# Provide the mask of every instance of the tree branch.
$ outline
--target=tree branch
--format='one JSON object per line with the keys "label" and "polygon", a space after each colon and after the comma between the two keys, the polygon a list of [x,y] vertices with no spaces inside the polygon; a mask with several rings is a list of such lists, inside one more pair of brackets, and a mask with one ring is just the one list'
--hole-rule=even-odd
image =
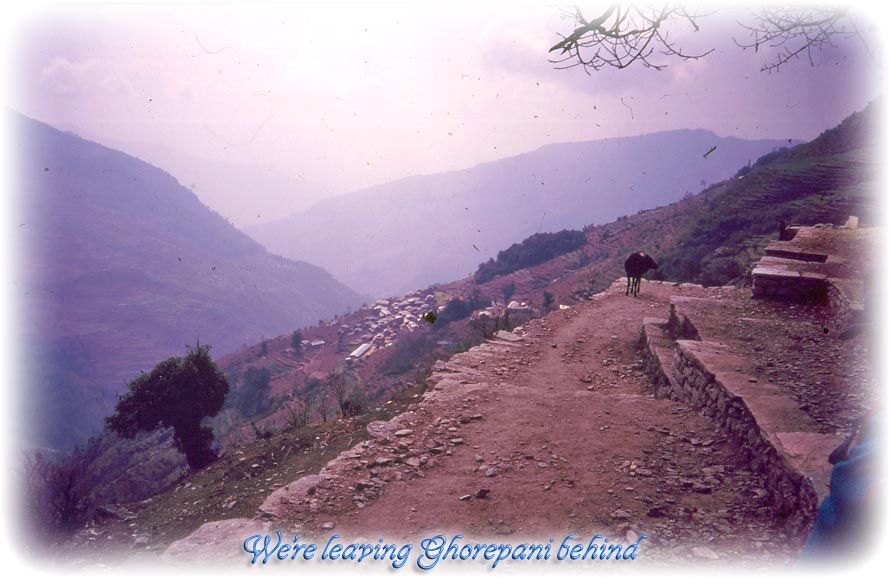
{"label": "tree branch", "polygon": [[[713,48],[697,55],[685,52],[669,36],[668,24],[674,20],[684,22],[695,31],[700,31],[698,20],[708,14],[689,12],[683,5],[669,4],[656,8],[614,3],[610,5],[591,21],[585,18],[580,8],[563,10],[563,17],[574,21],[572,32],[550,48],[551,62],[559,69],[581,66],[588,72],[609,67],[623,69],[635,64],[660,70],[668,64],[652,59],[656,51],[665,57],[686,60],[703,58],[711,53]],[[768,7],[751,11],[751,23],[738,23],[749,35],[749,39],[743,42],[733,38],[734,42],[743,49],[753,48],[756,53],[764,46],[778,51],[775,59],[763,66],[762,70],[772,72],[788,62],[805,55],[813,65],[814,51],[826,46],[834,46],[834,40],[840,38],[859,37],[866,45],[866,49],[871,53],[862,34],[847,11],[842,9],[813,7]]]}
{"label": "tree branch", "polygon": [[620,69],[626,68],[638,61],[644,67],[660,70],[667,65],[654,62],[650,59],[657,48],[661,54],[687,59],[696,59],[708,55],[711,50],[701,54],[688,54],[674,44],[661,30],[663,24],[672,18],[682,18],[692,25],[695,30],[699,29],[696,21],[697,15],[689,13],[683,7],[666,5],[658,9],[642,8],[631,5],[612,4],[595,19],[588,21],[577,6],[572,12],[566,11],[564,15],[575,20],[575,28],[572,33],[549,49],[560,54],[552,62],[562,69],[582,65],[589,74],[589,69],[598,70],[608,66]]}
{"label": "tree branch", "polygon": [[744,49],[753,48],[757,53],[762,46],[780,49],[776,59],[762,66],[761,71],[778,71],[782,65],[805,54],[811,65],[814,65],[812,52],[826,46],[834,46],[833,39],[837,37],[847,38],[861,35],[855,26],[848,30],[843,24],[848,15],[845,10],[825,8],[771,8],[752,10],[754,24],[738,23],[742,28],[748,31],[750,39],[745,43],[733,38],[736,45]]}

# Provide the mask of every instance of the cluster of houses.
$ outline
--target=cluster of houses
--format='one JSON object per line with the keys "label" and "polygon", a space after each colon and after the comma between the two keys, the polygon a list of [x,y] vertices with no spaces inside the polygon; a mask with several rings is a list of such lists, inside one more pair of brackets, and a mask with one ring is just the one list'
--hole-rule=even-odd
{"label": "cluster of houses", "polygon": [[[534,318],[535,314],[534,308],[530,305],[524,302],[520,302],[513,300],[506,305],[506,313],[510,320],[511,326],[522,324]],[[505,306],[492,303],[492,305],[482,310],[475,312],[473,318],[484,322],[491,322],[505,318]]]}
{"label": "cluster of houses", "polygon": [[[340,323],[337,334],[341,347],[350,352],[345,358],[356,360],[367,356],[380,349],[394,345],[400,335],[417,329],[424,322],[424,315],[431,311],[438,313],[444,308],[444,304],[439,304],[435,295],[416,292],[407,296],[398,298],[382,299],[361,310],[362,317],[350,324],[342,324],[342,320],[335,319],[323,323],[330,328]],[[526,322],[534,316],[533,308],[527,304],[512,301],[506,307],[512,325]],[[475,314],[476,318],[503,318],[505,308],[503,304],[499,306],[494,305]],[[325,345],[325,341],[320,338],[304,342],[304,346],[317,347]]]}
{"label": "cluster of houses", "polygon": [[[342,344],[352,349],[346,359],[358,359],[370,354],[375,350],[393,345],[400,333],[413,331],[423,322],[422,316],[429,311],[435,311],[439,309],[435,296],[430,294],[415,293],[404,297],[378,300],[372,305],[364,309],[366,315],[352,325],[341,325],[338,331]],[[326,325],[335,325],[337,321],[331,321]]]}

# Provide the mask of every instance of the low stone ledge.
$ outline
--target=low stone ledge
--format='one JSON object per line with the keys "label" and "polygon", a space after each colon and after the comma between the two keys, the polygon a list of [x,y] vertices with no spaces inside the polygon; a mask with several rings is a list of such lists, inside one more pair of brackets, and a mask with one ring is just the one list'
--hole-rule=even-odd
{"label": "low stone ledge", "polygon": [[686,316],[678,313],[677,304],[683,301],[684,297],[672,296],[669,311],[669,318],[665,328],[668,336],[674,339],[683,339],[700,340],[700,336],[697,329]]}
{"label": "low stone ledge", "polygon": [[785,269],[770,265],[758,265],[752,270],[753,284],[752,293],[755,298],[780,298],[797,301],[817,301],[825,298],[829,286],[826,275],[813,272],[801,272]]}
{"label": "low stone ledge", "polygon": [[818,262],[823,263],[827,261],[828,255],[824,253],[802,249],[797,244],[787,241],[772,241],[766,246],[765,253],[768,256],[789,259],[806,262]]}
{"label": "low stone ledge", "polygon": [[809,417],[799,409],[798,405],[777,388],[757,382],[738,370],[746,364],[745,360],[731,354],[725,346],[715,343],[682,341],[677,343],[677,353],[674,359],[674,371],[682,393],[682,401],[702,410],[704,414],[717,420],[735,443],[749,457],[752,468],[765,476],[774,511],[779,516],[786,518],[786,525],[792,533],[802,534],[815,517],[819,499],[811,478],[823,479],[831,471],[826,457],[830,451],[823,453],[821,463],[796,460],[779,441],[786,434],[808,434],[807,438],[821,440],[813,454],[834,443],[834,437],[816,433]]}
{"label": "low stone ledge", "polygon": [[[761,383],[746,372],[749,361],[733,353],[730,347],[721,343],[686,339],[670,342],[667,324],[660,323],[655,319],[647,318],[644,322],[639,343],[643,353],[644,369],[652,380],[655,395],[691,405],[716,421],[731,440],[749,459],[752,469],[764,475],[774,514],[785,519],[789,532],[801,539],[815,517],[819,502],[827,493],[831,467],[826,458],[839,442],[836,436],[818,433],[813,422],[786,393],[773,385]],[[694,329],[691,322],[676,309],[677,303],[671,303],[671,320],[683,319]]]}

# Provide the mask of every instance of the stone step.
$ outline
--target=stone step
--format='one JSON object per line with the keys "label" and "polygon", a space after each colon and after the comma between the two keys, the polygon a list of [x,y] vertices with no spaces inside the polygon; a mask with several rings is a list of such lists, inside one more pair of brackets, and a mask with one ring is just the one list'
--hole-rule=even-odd
{"label": "stone step", "polygon": [[754,297],[760,298],[769,297],[778,297],[793,300],[817,300],[822,298],[826,295],[828,288],[828,277],[824,274],[808,271],[796,271],[785,268],[783,264],[759,264],[752,270],[753,284],[752,292]]}
{"label": "stone step", "polygon": [[829,255],[825,253],[807,250],[802,248],[791,241],[771,241],[766,248],[765,253],[768,256],[806,262],[816,262],[823,263],[828,260]]}
{"label": "stone step", "polygon": [[827,275],[821,273],[809,271],[797,271],[778,266],[768,264],[756,265],[751,274],[769,278],[770,277],[781,279],[798,279],[804,282],[824,282],[828,279]]}
{"label": "stone step", "polygon": [[783,257],[773,256],[763,256],[758,262],[758,266],[765,266],[784,270],[805,271],[816,270],[817,264],[810,264],[806,262]]}

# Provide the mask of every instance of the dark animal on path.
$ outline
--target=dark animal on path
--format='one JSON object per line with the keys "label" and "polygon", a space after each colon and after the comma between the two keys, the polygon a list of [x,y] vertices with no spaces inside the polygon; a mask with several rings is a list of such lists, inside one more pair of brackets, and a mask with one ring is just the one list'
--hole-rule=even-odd
{"label": "dark animal on path", "polygon": [[651,269],[658,269],[658,264],[648,255],[643,252],[639,252],[630,255],[625,262],[625,269],[628,280],[626,295],[632,294],[636,297],[639,291],[642,275]]}

